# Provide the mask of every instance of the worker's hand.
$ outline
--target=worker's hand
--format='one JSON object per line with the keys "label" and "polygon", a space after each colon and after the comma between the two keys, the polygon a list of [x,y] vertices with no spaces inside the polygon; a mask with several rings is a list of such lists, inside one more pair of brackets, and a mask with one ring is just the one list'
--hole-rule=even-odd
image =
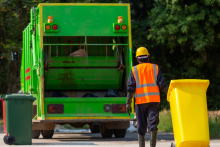
{"label": "worker's hand", "polygon": [[168,88],[170,87],[165,87],[165,88],[161,90],[167,95],[168,91]]}
{"label": "worker's hand", "polygon": [[134,94],[130,92],[127,93],[126,107],[126,111],[129,115],[130,117],[130,113],[129,110],[131,109],[131,105],[132,99]]}
{"label": "worker's hand", "polygon": [[131,108],[131,104],[126,104],[126,111],[130,117],[130,112],[129,112]]}

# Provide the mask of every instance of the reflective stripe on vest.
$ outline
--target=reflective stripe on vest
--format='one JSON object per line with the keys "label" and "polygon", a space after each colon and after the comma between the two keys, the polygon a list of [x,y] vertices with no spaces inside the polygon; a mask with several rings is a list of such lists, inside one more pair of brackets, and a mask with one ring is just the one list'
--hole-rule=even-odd
{"label": "reflective stripe on vest", "polygon": [[[151,102],[160,102],[160,96],[159,89],[156,82],[157,82],[157,67],[154,63],[153,65],[153,71],[154,81],[150,81],[155,83],[145,83],[149,80],[145,81],[141,81],[141,82],[145,84],[140,84],[140,79],[138,72],[138,68],[136,65],[133,69],[133,73],[135,77],[136,83],[136,96],[135,94],[136,100],[136,104],[139,104]],[[138,65],[141,66],[147,66],[145,65]],[[150,64],[151,68],[152,68],[152,63],[151,66]],[[143,80],[143,77],[141,77],[142,79]]]}
{"label": "reflective stripe on vest", "polygon": [[146,96],[159,95],[161,94],[158,92],[147,92],[149,93],[137,94],[136,93],[136,98]]}
{"label": "reflective stripe on vest", "polygon": [[134,67],[134,71],[136,79],[136,88],[149,87],[157,86],[156,82],[157,80],[157,69],[155,64],[153,64],[154,74],[154,79],[155,79],[154,83],[150,84],[140,84],[139,79],[137,68],[137,66]]}

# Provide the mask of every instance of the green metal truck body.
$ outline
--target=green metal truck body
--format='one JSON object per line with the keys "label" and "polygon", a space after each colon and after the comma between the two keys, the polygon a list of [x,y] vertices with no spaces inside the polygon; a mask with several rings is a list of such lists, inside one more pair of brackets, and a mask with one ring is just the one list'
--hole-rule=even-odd
{"label": "green metal truck body", "polygon": [[[36,115],[32,123],[58,123],[113,122],[129,121],[134,119],[134,109],[132,104],[131,114],[130,116],[126,113],[114,113],[104,110],[106,105],[112,107],[113,104],[126,104],[126,85],[132,66],[132,53],[131,30],[130,4],[87,4],[71,3],[61,4],[45,3],[40,5],[36,8],[31,10],[31,20],[29,24],[23,32],[23,43],[21,73],[21,88],[24,93],[29,93],[37,98],[36,103]],[[63,105],[64,112],[60,113],[49,113],[49,105],[57,105]],[[119,91],[121,97],[103,97],[108,89],[114,89]],[[79,57],[75,56],[71,57],[68,55],[80,49],[84,49],[88,56]],[[52,93],[58,91],[65,94],[69,97],[52,97]],[[89,98],[81,97],[88,92],[92,92],[98,96]],[[123,16],[123,23],[118,24],[118,16]],[[48,16],[53,16],[53,23],[48,23]],[[120,30],[115,30],[116,25],[120,25]],[[122,24],[128,27],[122,31]],[[44,128],[36,128],[33,130],[44,130]],[[56,25],[55,30],[52,29]]]}

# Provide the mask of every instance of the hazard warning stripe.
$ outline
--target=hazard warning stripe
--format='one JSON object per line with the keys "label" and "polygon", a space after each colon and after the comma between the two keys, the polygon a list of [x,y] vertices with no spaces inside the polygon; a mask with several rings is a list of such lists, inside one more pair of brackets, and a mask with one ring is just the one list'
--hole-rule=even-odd
{"label": "hazard warning stripe", "polygon": [[29,68],[25,70],[25,74],[26,73],[30,72],[30,68]]}
{"label": "hazard warning stripe", "polygon": [[28,81],[30,78],[30,76],[27,76],[25,79],[25,81]]}

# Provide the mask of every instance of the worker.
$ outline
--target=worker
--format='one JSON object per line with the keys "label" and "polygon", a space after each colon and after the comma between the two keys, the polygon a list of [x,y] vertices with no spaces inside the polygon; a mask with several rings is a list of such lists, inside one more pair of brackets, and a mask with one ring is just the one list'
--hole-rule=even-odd
{"label": "worker", "polygon": [[[150,55],[148,51],[145,47],[141,47],[136,50],[136,55],[137,61],[140,63],[136,66],[132,67],[127,84],[127,97],[126,110],[130,116],[131,102],[131,101],[134,96],[134,92],[135,94],[135,99],[136,105],[135,107],[136,111],[137,127],[138,135],[139,147],[145,147],[145,135],[148,127],[148,132],[150,132],[150,147],[155,147],[156,145],[157,133],[158,128],[157,127],[159,123],[159,116],[160,96],[159,89],[163,90],[164,93],[167,94],[168,88],[168,86],[163,76],[162,75],[161,71],[157,65],[149,63],[149,59]],[[147,121],[148,118],[148,123]]]}

